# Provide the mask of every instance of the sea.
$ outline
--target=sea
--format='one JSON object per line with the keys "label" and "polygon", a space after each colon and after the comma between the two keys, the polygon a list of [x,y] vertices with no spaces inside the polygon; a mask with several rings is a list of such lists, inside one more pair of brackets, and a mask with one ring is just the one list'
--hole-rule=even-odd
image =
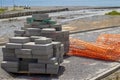
{"label": "sea", "polygon": [[3,6],[10,6],[14,5],[21,6],[120,6],[120,0],[0,0],[0,5]]}

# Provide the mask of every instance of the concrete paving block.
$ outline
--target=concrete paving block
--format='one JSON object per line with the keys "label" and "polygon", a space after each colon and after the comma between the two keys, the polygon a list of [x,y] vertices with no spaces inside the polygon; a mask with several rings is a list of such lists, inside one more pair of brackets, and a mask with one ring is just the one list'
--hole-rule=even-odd
{"label": "concrete paving block", "polygon": [[21,30],[26,30],[26,28],[25,27],[21,27]]}
{"label": "concrete paving block", "polygon": [[35,44],[35,42],[29,42],[24,44],[23,43],[23,48],[26,49],[32,49]]}
{"label": "concrete paving block", "polygon": [[13,68],[9,67],[11,68],[2,68],[8,72],[17,73],[18,72],[18,68],[16,67],[17,68]]}
{"label": "concrete paving block", "polygon": [[60,52],[59,48],[53,48],[53,56],[59,58],[60,56]]}
{"label": "concrete paving block", "polygon": [[34,14],[31,16],[35,19],[33,20],[41,20],[50,19],[48,14]]}
{"label": "concrete paving block", "polygon": [[41,33],[40,37],[41,36],[43,36],[48,38],[52,38],[53,41],[56,40],[56,32],[53,32],[49,33]]}
{"label": "concrete paving block", "polygon": [[47,60],[49,59],[54,56],[50,55],[43,56],[39,55],[34,55],[33,53],[33,59],[34,59]]}
{"label": "concrete paving block", "polygon": [[65,55],[64,44],[61,44],[60,49],[60,57],[63,57],[64,53]]}
{"label": "concrete paving block", "polygon": [[15,57],[7,56],[3,56],[3,61],[18,61],[20,59],[18,58],[14,56]]}
{"label": "concrete paving block", "polygon": [[35,63],[29,63],[29,68],[36,68],[45,69],[45,64]]}
{"label": "concrete paving block", "polygon": [[15,55],[14,52],[15,54],[15,49],[11,49],[7,48],[4,46],[3,48],[2,46],[2,51],[4,56],[15,56]]}
{"label": "concrete paving block", "polygon": [[32,51],[32,55],[37,55],[42,56],[51,55],[52,57],[53,53],[53,49],[51,48],[52,49],[41,50],[37,49],[33,49]]}
{"label": "concrete paving block", "polygon": [[62,29],[62,25],[58,24],[54,24],[56,25],[50,25],[51,28],[55,28],[57,32],[58,31],[61,31]]}
{"label": "concrete paving block", "polygon": [[63,60],[63,57],[62,57],[58,59],[58,62],[59,64],[63,62],[64,58]]}
{"label": "concrete paving block", "polygon": [[47,71],[43,68],[29,68],[29,73],[40,73],[45,74],[46,72]]}
{"label": "concrete paving block", "polygon": [[58,74],[59,68],[47,68],[46,73],[49,74]]}
{"label": "concrete paving block", "polygon": [[19,61],[21,61],[29,63],[37,63],[37,59],[31,59],[33,58],[29,59],[23,58]]}
{"label": "concrete paving block", "polygon": [[61,42],[52,42],[53,46],[53,56],[59,58],[60,52],[60,50]]}
{"label": "concrete paving block", "polygon": [[3,53],[3,57],[15,57],[15,53]]}
{"label": "concrete paving block", "polygon": [[45,28],[49,28],[50,26],[47,24],[40,24],[39,27],[41,29]]}
{"label": "concrete paving block", "polygon": [[57,58],[55,57],[52,58],[48,60],[42,60],[38,59],[38,63],[51,64],[53,64],[57,62]]}
{"label": "concrete paving block", "polygon": [[27,54],[21,55],[19,54],[15,56],[18,58],[32,58],[32,56]]}
{"label": "concrete paving block", "polygon": [[33,27],[32,26],[31,24],[25,23],[24,24],[24,29],[29,28]]}
{"label": "concrete paving block", "polygon": [[47,64],[47,68],[51,68],[58,69],[59,67],[59,63],[55,63],[53,64]]}
{"label": "concrete paving block", "polygon": [[56,31],[56,40],[54,41],[60,41],[61,42],[65,41],[69,41],[69,31],[68,31],[62,30],[64,31]]}
{"label": "concrete paving block", "polygon": [[41,37],[41,38],[35,40],[35,44],[47,44],[52,42],[52,39],[50,38]]}
{"label": "concrete paving block", "polygon": [[49,50],[53,48],[51,47],[53,47],[51,43],[49,44],[35,44],[35,42],[31,42],[23,44],[23,48],[26,49],[33,49],[37,50],[35,49],[42,50]]}
{"label": "concrete paving block", "polygon": [[65,41],[67,42],[63,42],[64,46],[64,52],[67,53],[69,52],[69,43],[70,45],[69,41]]}
{"label": "concrete paving block", "polygon": [[18,66],[18,62],[16,61],[17,62],[13,61],[15,62],[11,61],[3,61],[2,60],[1,67],[6,68],[17,68]]}
{"label": "concrete paving block", "polygon": [[41,33],[52,33],[56,31],[54,28],[43,28],[41,31]]}
{"label": "concrete paving block", "polygon": [[43,50],[48,50],[53,48],[53,46],[50,42],[49,44],[37,44],[33,45],[32,49],[36,49]]}
{"label": "concrete paving block", "polygon": [[19,59],[19,70],[22,71],[28,71],[29,69],[29,63],[37,63],[37,59],[27,58],[21,58],[23,59]]}
{"label": "concrete paving block", "polygon": [[41,23],[43,22],[37,21],[36,22],[32,22],[31,25],[33,28],[41,28],[39,29],[45,28],[49,28],[49,24],[44,23],[46,24]]}
{"label": "concrete paving block", "polygon": [[26,43],[30,41],[29,37],[12,37],[9,39],[10,43]]}
{"label": "concrete paving block", "polygon": [[66,36],[68,36],[70,31],[66,30],[62,30],[63,34]]}
{"label": "concrete paving block", "polygon": [[61,42],[52,41],[54,42],[52,42],[53,46],[53,47],[58,48],[61,46]]}
{"label": "concrete paving block", "polygon": [[38,28],[38,26],[39,26],[41,22],[37,22],[33,21],[35,22],[30,23],[32,27]]}
{"label": "concrete paving block", "polygon": [[23,37],[25,35],[17,34],[15,32],[14,36],[17,37]]}
{"label": "concrete paving block", "polygon": [[21,35],[25,34],[25,30],[15,30],[14,33],[16,34],[20,34]]}
{"label": "concrete paving block", "polygon": [[31,54],[31,49],[15,49],[15,53],[18,54],[22,54],[20,55],[25,54]]}
{"label": "concrete paving block", "polygon": [[41,33],[41,29],[39,28],[27,28],[26,31],[25,35],[30,36],[40,36]]}
{"label": "concrete paving block", "polygon": [[23,62],[25,61],[20,62],[19,60],[19,71],[28,71],[29,70],[28,66],[28,62]]}
{"label": "concrete paving block", "polygon": [[35,39],[43,38],[47,38],[46,37],[38,36],[31,36],[30,38],[31,42],[35,42]]}
{"label": "concrete paving block", "polygon": [[21,49],[22,48],[22,44],[20,43],[6,43],[6,48],[17,49],[15,48],[20,48]]}
{"label": "concrete paving block", "polygon": [[30,53],[32,53],[31,50],[32,49],[15,49],[15,53],[17,58],[32,58],[32,54]]}
{"label": "concrete paving block", "polygon": [[38,63],[43,64],[51,63],[50,62],[48,58],[48,60],[44,60],[38,59]]}

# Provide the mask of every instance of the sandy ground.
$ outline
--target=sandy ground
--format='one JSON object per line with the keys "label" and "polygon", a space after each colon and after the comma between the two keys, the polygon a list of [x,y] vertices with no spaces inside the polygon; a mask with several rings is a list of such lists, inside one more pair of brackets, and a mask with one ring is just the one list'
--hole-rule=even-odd
{"label": "sandy ground", "polygon": [[[83,31],[88,30],[101,28],[105,28],[111,26],[119,26],[120,24],[120,17],[116,16],[112,17],[108,16],[97,16],[93,17],[85,18],[73,21],[68,22],[68,23],[63,25],[63,30],[69,30],[70,32]],[[18,20],[14,21],[10,21],[12,22],[4,21],[0,22],[0,43],[2,44],[8,41],[8,38],[14,35],[14,30],[19,30],[22,26],[23,28],[25,20]]]}
{"label": "sandy ground", "polygon": [[70,22],[68,22],[68,24],[63,25],[63,29],[66,30],[70,30],[72,32],[80,31],[84,31],[88,30],[93,29],[105,28],[115,26],[120,26],[120,16],[93,16],[95,17],[85,18],[81,19]]}

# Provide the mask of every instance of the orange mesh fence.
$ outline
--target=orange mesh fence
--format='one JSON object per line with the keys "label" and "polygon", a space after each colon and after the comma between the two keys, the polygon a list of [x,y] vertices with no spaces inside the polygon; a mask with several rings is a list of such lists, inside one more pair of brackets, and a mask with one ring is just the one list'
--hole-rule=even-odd
{"label": "orange mesh fence", "polygon": [[[109,40],[107,42],[103,42],[105,41],[101,39],[103,38],[100,37],[104,37],[101,35],[100,36],[102,36],[97,38],[99,39],[97,39],[96,43],[92,43],[83,41],[78,39],[70,38],[70,47],[68,55],[79,56],[87,57],[97,59],[107,60],[114,61],[119,61],[120,59],[120,51],[119,47],[115,45],[116,46],[106,45]],[[113,36],[115,40],[110,41],[112,45],[114,43],[111,41],[114,41],[120,37],[117,36],[120,36],[120,35],[116,36],[117,35],[113,35]],[[106,37],[105,38],[106,40]]]}
{"label": "orange mesh fence", "polygon": [[98,38],[96,42],[96,43],[101,44],[109,45],[113,46],[117,46],[120,47],[120,34],[101,34]]}

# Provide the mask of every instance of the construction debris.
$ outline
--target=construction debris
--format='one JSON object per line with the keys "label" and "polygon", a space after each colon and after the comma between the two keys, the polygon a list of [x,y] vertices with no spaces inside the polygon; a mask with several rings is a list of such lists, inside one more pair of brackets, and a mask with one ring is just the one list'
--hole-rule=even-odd
{"label": "construction debris", "polygon": [[7,44],[2,48],[3,54],[3,62],[1,63],[1,67],[7,71],[10,72],[17,73],[24,72],[33,73],[50,74],[56,74],[58,73],[60,64],[63,62],[63,55],[69,51],[69,31],[62,31],[62,26],[58,24],[54,24],[57,22],[52,21],[48,14],[34,14],[33,13],[32,18],[27,18],[27,23],[25,23],[25,27],[21,27],[23,28],[21,30],[17,30],[14,32],[16,36],[9,39],[9,43],[5,43]]}

